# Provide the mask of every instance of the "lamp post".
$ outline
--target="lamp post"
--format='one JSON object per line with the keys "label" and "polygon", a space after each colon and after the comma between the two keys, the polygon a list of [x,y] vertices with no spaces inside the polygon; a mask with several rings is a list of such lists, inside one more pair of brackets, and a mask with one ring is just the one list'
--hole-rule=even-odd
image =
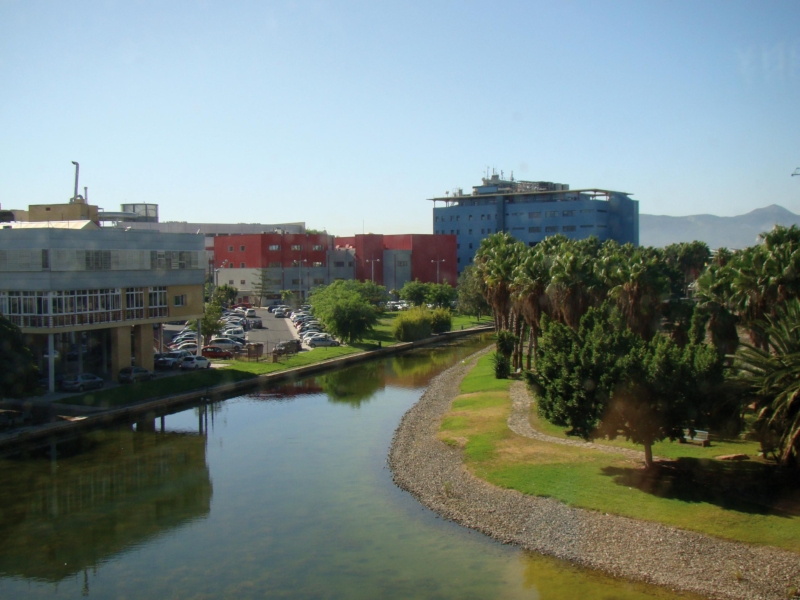
{"label": "lamp post", "polygon": [[299,282],[298,287],[298,301],[302,303],[302,269],[303,263],[308,263],[307,259],[299,259],[298,262],[298,273],[299,277],[298,282]]}
{"label": "lamp post", "polygon": [[373,284],[374,282],[374,266],[375,262],[380,262],[380,259],[365,259],[365,262],[371,263],[371,280]]}
{"label": "lamp post", "polygon": [[434,259],[436,260],[431,260],[432,263],[436,263],[437,267],[437,286],[440,282],[439,279],[440,267],[440,263],[446,262],[445,261],[445,259]]}
{"label": "lamp post", "polygon": [[214,269],[214,282],[213,280],[214,288],[210,294],[209,301],[213,298],[214,293],[219,286],[218,281],[218,275],[220,270],[224,268],[229,261],[226,259],[221,263],[219,268]]}

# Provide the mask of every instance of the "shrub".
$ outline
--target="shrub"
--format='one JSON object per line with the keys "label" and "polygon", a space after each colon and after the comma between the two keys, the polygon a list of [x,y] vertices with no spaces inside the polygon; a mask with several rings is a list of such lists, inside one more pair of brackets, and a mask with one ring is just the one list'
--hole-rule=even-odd
{"label": "shrub", "polygon": [[492,361],[496,379],[508,379],[511,370],[509,358],[502,354],[495,352],[492,356]]}
{"label": "shrub", "polygon": [[449,331],[452,329],[452,319],[450,310],[443,308],[437,308],[431,312],[431,329],[433,333],[441,333]]}
{"label": "shrub", "polygon": [[414,308],[398,315],[393,324],[393,334],[396,339],[403,342],[414,341],[430,337],[432,330],[432,322],[431,311],[424,308]]}

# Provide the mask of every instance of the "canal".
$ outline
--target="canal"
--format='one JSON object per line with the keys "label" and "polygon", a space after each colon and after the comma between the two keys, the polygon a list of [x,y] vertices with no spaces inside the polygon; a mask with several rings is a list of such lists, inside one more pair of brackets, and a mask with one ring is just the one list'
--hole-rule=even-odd
{"label": "canal", "polygon": [[676,597],[660,589],[620,581],[498,543],[482,535],[439,518],[394,485],[385,462],[394,429],[433,376],[488,342],[475,340],[365,364],[119,428],[100,431],[0,459],[0,598],[224,598],[515,598],[561,600],[576,598],[634,599]]}

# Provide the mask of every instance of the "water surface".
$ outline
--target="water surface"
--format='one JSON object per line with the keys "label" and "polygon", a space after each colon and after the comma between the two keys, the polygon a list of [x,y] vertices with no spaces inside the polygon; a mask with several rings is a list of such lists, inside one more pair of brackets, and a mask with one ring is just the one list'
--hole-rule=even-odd
{"label": "water surface", "polygon": [[619,581],[497,543],[480,534],[441,519],[394,486],[385,462],[392,435],[403,413],[417,401],[431,377],[477,349],[476,341],[371,363],[111,430],[101,431],[0,461],[0,598],[76,597],[119,598],[503,598],[552,599],[584,598],[627,599],[676,597],[660,589]]}

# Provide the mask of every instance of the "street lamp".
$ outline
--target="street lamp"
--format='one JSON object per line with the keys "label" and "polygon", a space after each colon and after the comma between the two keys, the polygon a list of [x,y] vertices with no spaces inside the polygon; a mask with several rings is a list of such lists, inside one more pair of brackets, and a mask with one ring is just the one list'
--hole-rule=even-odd
{"label": "street lamp", "polygon": [[308,262],[307,259],[298,259],[298,273],[299,277],[298,282],[299,282],[298,287],[298,301],[302,302],[302,264]]}
{"label": "street lamp", "polygon": [[375,262],[380,262],[380,259],[365,259],[365,262],[371,263],[371,280],[373,284],[374,282],[374,266]]}
{"label": "street lamp", "polygon": [[440,267],[440,263],[446,262],[445,259],[438,259],[434,260],[431,260],[432,263],[436,263],[437,267],[437,286],[440,282],[439,279]]}

